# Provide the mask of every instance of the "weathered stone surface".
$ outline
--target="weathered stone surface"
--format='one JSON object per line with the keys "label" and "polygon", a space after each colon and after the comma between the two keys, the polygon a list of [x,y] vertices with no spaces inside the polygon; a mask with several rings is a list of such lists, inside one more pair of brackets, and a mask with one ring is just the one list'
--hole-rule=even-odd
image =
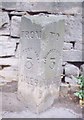
{"label": "weathered stone surface", "polygon": [[67,3],[67,7],[64,11],[64,13],[69,15],[70,14],[77,14],[75,15],[79,14],[82,14],[82,3],[81,2],[79,3],[75,2],[77,3],[73,2],[69,2],[71,3],[66,2],[65,4],[64,2],[64,7]]}
{"label": "weathered stone surface", "polygon": [[84,65],[83,63],[80,67],[80,71],[81,75],[83,75],[84,77]]}
{"label": "weathered stone surface", "polygon": [[15,53],[16,43],[13,41],[10,40],[12,39],[7,36],[0,36],[0,57],[5,56],[11,56],[15,55]]}
{"label": "weathered stone surface", "polygon": [[76,77],[78,77],[80,72],[79,68],[72,64],[66,64],[65,67],[65,74],[67,77],[71,77],[72,75]]}
{"label": "weathered stone surface", "polygon": [[75,50],[74,49],[70,50],[63,50],[63,61],[74,61],[72,62],[76,61],[74,62],[79,61],[81,61],[79,62],[84,61],[84,56],[83,58],[84,54],[84,51],[79,50]]}
{"label": "weathered stone surface", "polygon": [[2,2],[0,2],[0,12],[2,7]]}
{"label": "weathered stone surface", "polygon": [[9,20],[8,13],[6,12],[1,12],[0,10],[0,28],[5,27],[6,24],[9,24]]}
{"label": "weathered stone surface", "polygon": [[[23,90],[22,94],[17,95],[22,98],[20,99],[23,99],[23,101],[29,108],[30,110],[36,113],[39,113],[45,110],[52,105],[55,99],[59,97],[59,89],[57,90],[55,86],[52,86],[52,85],[47,88],[46,86],[40,86],[42,87],[38,86],[35,86],[29,85],[26,83],[24,83],[22,82],[20,87],[19,88],[22,92]],[[29,96],[27,97],[28,96],[24,96],[25,95],[24,94]],[[23,96],[25,97],[23,98],[22,96]],[[24,89],[25,87],[25,91]]]}
{"label": "weathered stone surface", "polygon": [[0,87],[6,84],[7,82],[4,78],[0,76]]}
{"label": "weathered stone surface", "polygon": [[8,25],[7,26],[0,29],[0,35],[10,35],[10,24]]}
{"label": "weathered stone surface", "polygon": [[18,43],[16,49],[15,54],[15,56],[18,60],[20,57],[20,45]]}
{"label": "weathered stone surface", "polygon": [[9,35],[10,33],[10,24],[9,17],[7,12],[0,12],[0,35]]}
{"label": "weathered stone surface", "polygon": [[77,50],[81,50],[82,51],[83,50],[84,52],[84,43],[82,42],[76,42],[75,45],[75,49]]}
{"label": "weathered stone surface", "polygon": [[[60,82],[61,80],[61,61],[63,45],[64,26],[63,15],[62,17],[58,17],[54,15],[47,15],[49,16],[41,15],[36,15],[34,16],[26,16],[22,17],[21,30],[21,51],[20,55],[21,61],[19,81],[18,91],[23,97],[26,102],[26,103],[30,109],[31,109],[35,112],[40,112],[46,109],[52,105],[54,101],[54,99],[58,98]],[[60,29],[61,26],[61,31]]]}
{"label": "weathered stone surface", "polygon": [[73,80],[73,84],[76,85],[78,85],[78,81],[77,77],[76,77],[72,75],[71,78]]}
{"label": "weathered stone surface", "polygon": [[[82,43],[82,16],[81,15],[73,16],[69,16],[71,15],[67,16],[67,18],[65,24],[65,29],[66,33],[65,36],[65,40],[63,40],[67,42],[71,42],[74,41],[72,42],[81,41]],[[77,33],[78,31],[78,35]]]}
{"label": "weathered stone surface", "polygon": [[5,0],[7,1],[2,1],[2,6],[0,7],[6,10],[15,10],[17,8],[16,3],[18,1],[14,0],[15,1]]}
{"label": "weathered stone surface", "polygon": [[18,66],[18,59],[17,59],[13,57],[9,58],[0,58],[0,65],[9,65],[14,66]]}
{"label": "weathered stone surface", "polygon": [[16,37],[20,37],[20,29],[21,17],[15,16],[13,16],[11,22],[11,36]]}
{"label": "weathered stone surface", "polygon": [[12,66],[10,67],[6,67],[2,70],[0,72],[0,76],[8,81],[14,81],[12,80],[17,81],[18,79],[18,68],[16,66]]}
{"label": "weathered stone surface", "polygon": [[[38,1],[40,0],[36,0],[35,2],[31,0],[27,1],[27,0],[23,2],[24,1],[18,1],[14,0],[13,2],[9,1],[11,2],[3,2],[2,7],[3,8],[7,10],[11,10],[26,11],[30,11],[34,12],[45,11],[52,13],[57,13],[61,14],[59,13],[72,14],[82,14],[82,3],[80,2],[77,3],[77,1],[75,2],[68,2],[70,1],[66,2],[62,2],[64,1],[58,2],[54,0],[48,1],[44,1],[44,2],[42,0]],[[45,3],[46,2],[46,5]]]}
{"label": "weathered stone surface", "polygon": [[17,2],[16,6],[17,4],[17,10],[22,11],[31,11],[32,9],[32,4],[31,6],[30,2],[26,1],[28,2],[22,2],[24,1],[20,2]]}
{"label": "weathered stone surface", "polygon": [[18,43],[19,45],[20,39],[21,38],[14,38],[10,37],[12,43],[13,42]]}
{"label": "weathered stone surface", "polygon": [[65,77],[65,82],[70,84],[72,81],[72,79],[68,77]]}
{"label": "weathered stone surface", "polygon": [[56,13],[63,14],[61,13],[70,14],[77,14],[82,13],[81,7],[81,3],[79,3],[73,2],[75,3],[71,2],[73,3],[69,2],[70,3],[66,2],[60,2],[60,3],[53,1],[55,2],[46,2],[46,5],[45,2],[40,2],[32,3],[32,11],[44,11],[44,10],[49,12],[52,13]]}
{"label": "weathered stone surface", "polygon": [[78,81],[76,77],[75,79],[75,77],[71,75],[71,77],[65,77],[65,82],[69,83],[71,85],[77,85],[77,81]]}
{"label": "weathered stone surface", "polygon": [[64,49],[65,50],[69,50],[73,48],[73,47],[72,43],[68,43],[64,42],[63,50]]}

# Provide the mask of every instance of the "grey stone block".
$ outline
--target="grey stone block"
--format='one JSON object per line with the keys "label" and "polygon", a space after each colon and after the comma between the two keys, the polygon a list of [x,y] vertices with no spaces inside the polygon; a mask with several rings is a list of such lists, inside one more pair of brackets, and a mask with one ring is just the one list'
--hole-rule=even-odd
{"label": "grey stone block", "polygon": [[9,24],[9,17],[7,12],[4,12],[0,11],[0,28],[1,28],[7,24]]}
{"label": "grey stone block", "polygon": [[15,16],[13,16],[11,22],[11,36],[16,37],[20,37],[20,27],[21,21],[21,17]]}
{"label": "grey stone block", "polygon": [[73,48],[73,44],[72,43],[68,43],[64,42],[64,44],[63,49],[66,50],[71,50]]}
{"label": "grey stone block", "polygon": [[[82,16],[81,15],[73,16],[69,16],[71,15],[67,16],[67,18],[65,24],[65,40],[63,41],[69,42],[73,42],[71,41],[76,42],[82,42]],[[77,33],[78,33],[78,34],[77,35]]]}
{"label": "grey stone block", "polygon": [[84,51],[79,50],[75,50],[73,49],[71,50],[63,50],[63,61],[69,61],[74,62],[78,61],[83,62],[84,60]]}
{"label": "grey stone block", "polygon": [[13,41],[11,41],[11,38],[7,36],[0,36],[0,57],[7,56],[11,56],[15,55],[15,53],[16,43]]}
{"label": "grey stone block", "polygon": [[7,25],[4,27],[0,29],[0,35],[10,35],[10,25],[11,24]]}
{"label": "grey stone block", "polygon": [[23,11],[38,12],[40,11],[41,12],[43,11],[51,13],[54,13],[63,14],[61,13],[66,14],[82,14],[82,3],[80,2],[75,1],[77,2],[62,2],[64,1],[58,2],[53,0],[51,1],[46,1],[48,2],[44,1],[46,2],[40,1],[39,0],[34,2],[35,1],[29,1],[25,0],[23,3],[23,1],[13,0],[13,2],[10,1],[11,0],[7,0],[9,1],[11,2],[6,2],[8,1],[6,0],[7,1],[2,2],[2,8],[6,9],[7,10],[12,10]]}
{"label": "grey stone block", "polygon": [[79,50],[84,51],[84,45],[83,41],[81,42],[77,42],[75,43],[75,47],[73,47],[77,50]]}
{"label": "grey stone block", "polygon": [[84,77],[84,65],[83,63],[80,67],[81,76],[82,74]]}
{"label": "grey stone block", "polygon": [[27,106],[33,111],[37,113],[43,111],[48,108],[53,104],[55,98],[56,99],[57,99],[59,94],[59,88],[61,80],[61,61],[63,45],[64,29],[64,25],[63,16],[47,15],[39,15],[29,16],[30,15],[22,17],[21,30],[21,41],[20,39],[21,49],[20,55],[21,60],[20,73],[19,78],[18,91],[22,96],[26,102]]}
{"label": "grey stone block", "polygon": [[15,0],[13,1],[9,0],[5,0],[7,1],[3,0],[2,3],[1,9],[2,8],[6,10],[16,10],[17,8],[16,3],[18,2]]}
{"label": "grey stone block", "polygon": [[77,78],[72,75],[70,76],[72,77],[65,77],[65,82],[69,83],[71,87],[73,84],[74,86],[77,85],[78,80],[77,79]]}
{"label": "grey stone block", "polygon": [[67,3],[69,2],[57,2],[53,1],[55,2],[39,2],[33,3],[32,1],[31,6],[32,4],[31,10],[34,11],[46,11],[51,13],[55,13],[62,14],[62,13],[67,14],[81,14],[82,12],[82,3],[72,2]]}
{"label": "grey stone block", "polygon": [[0,12],[0,35],[10,35],[10,24],[9,17],[7,12]]}
{"label": "grey stone block", "polygon": [[1,66],[4,65],[17,66],[18,66],[19,62],[17,58],[12,57],[10,58],[0,58],[0,64]]}
{"label": "grey stone block", "polygon": [[73,74],[74,77],[78,77],[80,72],[79,68],[72,64],[68,64],[68,62],[65,66],[65,75],[68,77],[72,77]]}
{"label": "grey stone block", "polygon": [[[6,67],[2,70],[0,70],[0,77],[1,75],[3,79],[4,78],[10,82],[11,81],[17,81],[18,79],[18,68],[16,66],[12,66],[10,67]],[[12,60],[12,59],[11,58],[11,60]]]}

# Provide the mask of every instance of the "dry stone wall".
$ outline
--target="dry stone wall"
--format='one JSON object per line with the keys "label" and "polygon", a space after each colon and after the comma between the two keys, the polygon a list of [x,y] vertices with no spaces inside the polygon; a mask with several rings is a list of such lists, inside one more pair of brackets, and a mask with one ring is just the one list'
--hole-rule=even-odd
{"label": "dry stone wall", "polygon": [[65,81],[71,83],[71,84],[75,84],[76,79],[73,77],[76,77],[83,73],[84,73],[84,56],[83,58],[84,50],[84,42],[82,38],[82,3],[80,2],[70,2],[72,3],[64,2],[41,2],[28,2],[30,3],[24,2],[2,2],[2,5],[0,5],[0,77],[9,81],[13,80],[18,81],[18,76],[19,50],[20,33],[21,19],[22,15],[26,15],[25,14],[33,16],[34,15],[42,15],[40,14],[46,15],[53,14],[57,16],[63,16],[63,19],[65,19],[65,35],[63,51],[63,66],[62,75],[63,73],[65,77]]}

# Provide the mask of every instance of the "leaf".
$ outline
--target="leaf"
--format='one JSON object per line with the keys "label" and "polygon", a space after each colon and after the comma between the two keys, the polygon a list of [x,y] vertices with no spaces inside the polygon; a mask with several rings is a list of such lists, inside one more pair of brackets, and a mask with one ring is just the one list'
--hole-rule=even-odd
{"label": "leaf", "polygon": [[82,97],[79,93],[79,98],[82,99]]}
{"label": "leaf", "polygon": [[75,94],[75,96],[79,97],[79,92],[73,93]]}
{"label": "leaf", "polygon": [[77,84],[78,82],[80,89],[80,90],[73,94],[76,94],[74,95],[80,98],[81,99],[83,99],[84,97],[84,77],[82,76],[81,76],[77,78],[78,80]]}

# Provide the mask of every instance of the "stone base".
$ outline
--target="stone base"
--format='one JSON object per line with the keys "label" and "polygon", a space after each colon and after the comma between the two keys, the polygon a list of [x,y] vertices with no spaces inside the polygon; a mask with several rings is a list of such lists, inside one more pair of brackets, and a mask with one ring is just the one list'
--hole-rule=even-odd
{"label": "stone base", "polygon": [[54,100],[58,98],[59,94],[59,89],[56,88],[55,85],[50,85],[49,87],[43,86],[37,86],[29,85],[25,82],[21,83],[20,84],[20,85],[18,89],[18,96],[21,101],[24,102],[24,103],[31,111],[35,113],[39,113],[43,111],[44,111],[50,107],[51,107],[54,102]]}

